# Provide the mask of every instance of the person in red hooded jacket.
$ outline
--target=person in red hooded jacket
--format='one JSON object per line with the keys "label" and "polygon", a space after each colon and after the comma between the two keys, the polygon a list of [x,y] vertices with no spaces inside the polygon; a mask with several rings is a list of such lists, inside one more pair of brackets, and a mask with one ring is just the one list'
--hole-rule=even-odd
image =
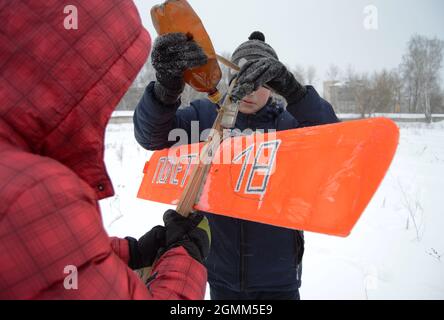
{"label": "person in red hooded jacket", "polygon": [[[132,1],[100,0],[70,1],[72,19],[79,19],[76,28],[66,28],[65,4],[58,1],[38,0],[0,1],[0,299],[200,299],[204,297],[207,274],[202,263],[209,251],[209,233],[207,221],[197,214],[187,220],[171,210],[164,214],[165,227],[158,226],[138,240],[109,238],[102,223],[98,200],[111,196],[114,192],[103,161],[105,127],[113,110],[146,60],[151,47],[151,40],[147,31],[142,27],[138,13]],[[152,266],[152,274],[146,285],[132,269]],[[76,270],[67,275],[66,270]]]}

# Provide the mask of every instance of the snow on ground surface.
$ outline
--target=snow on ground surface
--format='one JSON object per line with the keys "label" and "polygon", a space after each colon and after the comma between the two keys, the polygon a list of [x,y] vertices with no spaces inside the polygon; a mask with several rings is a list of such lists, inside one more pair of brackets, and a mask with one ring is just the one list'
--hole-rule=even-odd
{"label": "snow on ground surface", "polygon": [[[390,169],[379,189],[349,237],[341,238],[311,233],[306,233],[306,248],[304,257],[301,299],[444,299],[444,121],[429,125],[421,123],[401,123],[400,145]],[[162,214],[169,206],[137,199],[136,195],[142,176],[143,165],[151,153],[140,147],[134,140],[132,124],[111,124],[107,127],[105,161],[116,192],[116,197],[100,201],[105,227],[111,236],[128,236],[139,237],[156,225],[162,223]]]}
{"label": "snow on ground surface", "polygon": [[[374,113],[370,115],[372,116],[370,117],[385,117],[393,119],[426,119],[426,117],[424,113],[420,114],[408,113]],[[339,113],[337,115],[339,119],[358,119],[362,117],[361,114],[351,113]],[[444,114],[433,114],[433,118],[443,118]]]}
{"label": "snow on ground surface", "polygon": [[[375,113],[370,116],[373,117],[384,117],[402,119],[425,119],[426,117],[424,113],[419,114],[409,113]],[[112,117],[132,117],[135,111],[131,110],[117,110],[112,113]],[[361,114],[351,113],[338,113],[337,116],[341,119],[354,119],[361,118]],[[433,118],[443,118],[444,114],[433,114]]]}

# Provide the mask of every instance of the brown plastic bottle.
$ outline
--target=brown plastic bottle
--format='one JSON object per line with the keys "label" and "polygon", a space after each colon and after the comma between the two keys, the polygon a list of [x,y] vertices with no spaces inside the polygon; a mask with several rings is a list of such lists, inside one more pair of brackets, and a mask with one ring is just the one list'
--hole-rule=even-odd
{"label": "brown plastic bottle", "polygon": [[175,32],[182,32],[187,34],[202,47],[208,58],[208,63],[202,66],[186,70],[184,74],[184,80],[197,91],[202,92],[207,92],[210,99],[215,103],[220,102],[221,96],[216,87],[221,78],[221,72],[212,43],[200,19],[193,9],[186,0],[166,0],[163,4],[154,6],[151,10],[151,15],[153,24],[159,35]]}

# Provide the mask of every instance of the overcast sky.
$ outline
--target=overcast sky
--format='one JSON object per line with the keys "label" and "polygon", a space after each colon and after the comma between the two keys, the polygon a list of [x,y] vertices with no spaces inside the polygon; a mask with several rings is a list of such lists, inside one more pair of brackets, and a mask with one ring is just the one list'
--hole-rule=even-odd
{"label": "overcast sky", "polygon": [[[337,64],[343,71],[351,64],[355,70],[371,72],[385,68],[391,69],[399,65],[409,39],[415,33],[444,40],[444,0],[377,0],[371,1],[357,0],[220,0],[188,0],[200,17],[218,52],[231,52],[241,43],[246,40],[252,31],[259,30],[265,34],[266,40],[278,53],[280,60],[293,67],[299,64],[305,67],[312,65],[317,69],[318,86],[321,91],[321,83],[330,64]],[[144,0],[135,0],[144,24],[154,39],[156,34],[151,22],[150,8],[162,1]],[[375,11],[369,5],[377,9],[378,21],[378,30],[366,29],[365,22],[370,23]],[[441,70],[441,77],[444,81],[444,70]],[[366,7],[370,11],[365,12]]]}

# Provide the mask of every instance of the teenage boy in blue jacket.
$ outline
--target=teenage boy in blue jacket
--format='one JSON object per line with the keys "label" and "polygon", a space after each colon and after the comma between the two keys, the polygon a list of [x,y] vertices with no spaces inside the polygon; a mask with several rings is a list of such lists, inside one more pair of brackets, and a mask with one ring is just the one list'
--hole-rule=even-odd
{"label": "teenage boy in blue jacket", "polygon": [[[215,300],[236,299],[299,299],[304,241],[302,232],[238,219],[205,213],[209,220],[212,233],[212,244],[211,251],[206,261],[211,298]],[[237,75],[237,83],[232,92],[233,99],[239,101],[239,113],[234,128],[241,130],[284,130],[339,122],[331,105],[319,96],[314,87],[301,85],[279,60],[273,48],[265,42],[264,34],[256,31],[234,51],[231,59],[235,64],[242,65],[241,70]],[[217,114],[217,106],[206,99],[192,101],[190,106],[180,108],[181,104],[180,96],[184,88],[183,72],[187,69],[205,64],[207,59],[203,51],[193,40],[181,33],[172,33],[158,37],[154,45],[152,56],[152,62],[156,72],[156,81],[149,84],[136,108],[134,116],[135,136],[138,142],[148,150],[158,150],[172,146],[177,141],[168,141],[169,132],[174,129],[184,129],[190,138],[186,143],[196,143],[191,139],[204,130],[211,128]],[[264,87],[264,83],[286,99],[287,103],[286,110],[272,99],[270,90]],[[191,136],[191,121],[199,121],[199,133]]]}

